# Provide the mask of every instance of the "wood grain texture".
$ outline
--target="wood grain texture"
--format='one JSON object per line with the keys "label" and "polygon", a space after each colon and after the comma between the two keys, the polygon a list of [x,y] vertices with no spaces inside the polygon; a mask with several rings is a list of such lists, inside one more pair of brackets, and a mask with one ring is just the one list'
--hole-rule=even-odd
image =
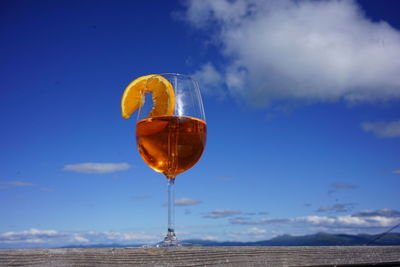
{"label": "wood grain texture", "polygon": [[168,266],[212,266],[235,267],[272,266],[400,266],[400,246],[381,246],[377,247],[364,246],[360,247],[191,247],[169,248],[102,248],[36,249],[0,249],[0,266],[36,266],[47,267],[51,266],[62,267],[83,266],[87,267],[102,266],[116,267],[129,266],[149,267],[154,266],[161,267]]}

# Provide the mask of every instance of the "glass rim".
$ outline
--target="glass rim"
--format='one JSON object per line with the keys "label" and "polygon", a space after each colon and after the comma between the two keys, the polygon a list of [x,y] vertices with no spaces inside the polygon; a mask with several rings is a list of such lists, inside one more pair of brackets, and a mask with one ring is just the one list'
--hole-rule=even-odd
{"label": "glass rim", "polygon": [[191,75],[179,73],[174,73],[170,72],[172,73],[166,72],[168,73],[153,74],[156,75],[165,76],[169,75],[174,76],[187,78],[195,81],[198,82],[198,80]]}
{"label": "glass rim", "polygon": [[[160,76],[167,80],[171,84],[174,91],[175,95],[183,95],[178,92],[187,92],[187,90],[182,90],[182,86],[178,86],[178,84],[182,84],[189,83],[193,89],[194,96],[191,98],[195,97],[199,103],[197,113],[196,115],[191,117],[199,119],[206,122],[206,118],[202,99],[200,85],[199,81],[195,78],[191,76],[186,74],[167,72],[168,73],[153,74],[149,74],[150,78]],[[148,117],[142,117],[142,109],[145,105],[141,105],[138,109],[137,121],[141,120]],[[175,101],[174,105],[174,115],[176,115],[184,117],[186,115],[182,115],[181,112],[176,111],[175,109],[178,103]],[[168,115],[159,115],[162,116],[170,116]],[[182,94],[186,96],[186,93]],[[175,114],[177,112],[179,114]],[[149,82],[149,80],[146,81]]]}

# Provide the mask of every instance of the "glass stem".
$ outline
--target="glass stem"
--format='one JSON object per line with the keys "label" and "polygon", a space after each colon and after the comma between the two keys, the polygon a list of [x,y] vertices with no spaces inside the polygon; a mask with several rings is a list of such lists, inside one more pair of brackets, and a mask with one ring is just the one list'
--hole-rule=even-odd
{"label": "glass stem", "polygon": [[165,241],[173,243],[176,242],[174,219],[175,219],[174,208],[174,187],[175,177],[167,177],[168,191],[168,230],[167,235],[165,239]]}

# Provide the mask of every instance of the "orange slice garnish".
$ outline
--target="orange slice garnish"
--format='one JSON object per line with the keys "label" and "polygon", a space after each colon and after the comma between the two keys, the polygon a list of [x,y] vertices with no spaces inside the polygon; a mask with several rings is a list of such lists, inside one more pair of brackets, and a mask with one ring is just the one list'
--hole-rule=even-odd
{"label": "orange slice garnish", "polygon": [[158,116],[171,115],[174,113],[175,97],[174,90],[172,84],[168,80],[163,77],[159,75],[147,75],[138,78],[132,81],[125,89],[121,102],[121,110],[123,118],[128,119],[134,111],[143,106],[145,97],[144,96],[148,93],[152,93],[153,107],[148,116],[151,117]]}

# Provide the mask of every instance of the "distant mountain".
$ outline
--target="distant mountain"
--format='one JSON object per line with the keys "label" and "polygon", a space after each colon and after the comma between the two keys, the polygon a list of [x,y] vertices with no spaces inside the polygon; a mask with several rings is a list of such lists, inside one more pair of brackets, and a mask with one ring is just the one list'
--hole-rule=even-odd
{"label": "distant mountain", "polygon": [[[278,236],[272,239],[268,240],[252,242],[221,241],[197,240],[186,240],[183,242],[207,246],[348,246],[371,245],[375,246],[392,245],[400,245],[400,233],[389,233],[382,236],[380,234],[376,235],[361,234],[357,235],[338,234],[318,233],[312,235],[296,236],[286,235]],[[95,244],[91,245],[76,245],[66,246],[62,248],[89,248],[124,247],[140,247],[140,244],[127,245],[117,244]]]}
{"label": "distant mountain", "polygon": [[187,240],[187,242],[207,246],[345,246],[368,245],[373,245],[377,246],[386,245],[400,245],[400,233],[390,233],[380,237],[382,235],[371,235],[365,234],[355,235],[339,234],[317,233],[318,234],[300,236],[282,235],[269,240],[250,242],[242,242],[226,241],[222,242],[201,240]]}

